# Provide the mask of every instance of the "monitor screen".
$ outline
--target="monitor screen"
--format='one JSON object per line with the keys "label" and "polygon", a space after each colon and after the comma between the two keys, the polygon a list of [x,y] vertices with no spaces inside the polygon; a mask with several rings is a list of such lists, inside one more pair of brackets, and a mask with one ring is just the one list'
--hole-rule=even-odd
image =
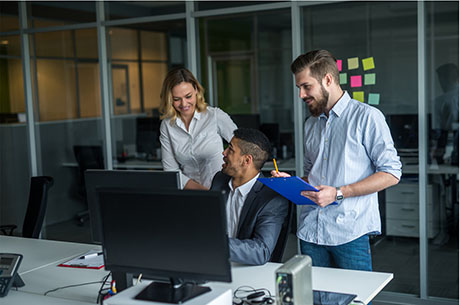
{"label": "monitor screen", "polygon": [[259,129],[260,125],[260,115],[258,114],[232,114],[231,117],[233,121],[239,128],[243,127],[244,128],[250,128]]}
{"label": "monitor screen", "polygon": [[138,153],[145,153],[148,155],[154,155],[154,150],[160,147],[159,137],[160,135],[160,119],[153,117],[138,117],[136,120],[136,149]]}
{"label": "monitor screen", "polygon": [[391,115],[387,115],[387,122],[389,126],[393,139],[396,149],[418,149],[418,114],[393,114]]}
{"label": "monitor screen", "polygon": [[218,281],[231,282],[228,242],[226,234],[225,202],[223,193],[212,191],[163,190],[148,190],[144,189],[132,190],[119,188],[115,189],[97,189],[101,219],[105,268],[113,272],[142,273],[167,277],[174,279],[202,281]]}
{"label": "monitor screen", "polygon": [[279,127],[278,123],[265,123],[260,125],[259,130],[266,135],[270,142],[271,146],[276,148],[279,149],[280,147],[280,136]]}
{"label": "monitor screen", "polygon": [[100,221],[99,211],[97,207],[97,198],[96,189],[97,187],[114,188],[120,187],[127,188],[169,188],[178,189],[180,188],[179,173],[177,172],[154,171],[138,170],[87,170],[85,173],[85,185],[90,216],[92,239],[94,243],[101,243],[102,239],[99,223]]}

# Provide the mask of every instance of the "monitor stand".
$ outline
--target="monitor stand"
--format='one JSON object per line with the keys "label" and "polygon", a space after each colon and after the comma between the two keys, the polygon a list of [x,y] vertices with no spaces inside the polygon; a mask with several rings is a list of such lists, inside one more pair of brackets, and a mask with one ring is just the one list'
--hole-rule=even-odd
{"label": "monitor stand", "polygon": [[153,282],[139,293],[134,299],[142,300],[159,302],[177,304],[183,303],[188,300],[210,291],[212,290],[208,287],[200,286],[193,283],[183,283],[177,284],[179,281],[175,279],[171,279],[171,282]]}

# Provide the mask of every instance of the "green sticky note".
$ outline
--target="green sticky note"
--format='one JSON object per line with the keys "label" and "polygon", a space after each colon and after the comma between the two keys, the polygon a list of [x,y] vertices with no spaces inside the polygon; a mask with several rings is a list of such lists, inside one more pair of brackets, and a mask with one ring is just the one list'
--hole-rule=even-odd
{"label": "green sticky note", "polygon": [[348,61],[348,69],[351,70],[359,68],[359,61],[358,57],[353,57],[355,58],[349,58]]}
{"label": "green sticky note", "polygon": [[368,100],[368,104],[375,105],[379,105],[380,95],[379,93],[369,93]]}
{"label": "green sticky note", "polygon": [[364,102],[364,91],[356,91],[354,92],[353,93],[353,99],[357,100],[361,102]]}
{"label": "green sticky note", "polygon": [[365,71],[368,70],[373,69],[375,68],[374,61],[373,57],[370,57],[366,58],[362,60],[363,68]]}
{"label": "green sticky note", "polygon": [[376,81],[376,77],[375,73],[371,73],[369,74],[365,74],[364,77],[364,85],[375,85]]}
{"label": "green sticky note", "polygon": [[340,73],[340,84],[347,84],[347,73]]}

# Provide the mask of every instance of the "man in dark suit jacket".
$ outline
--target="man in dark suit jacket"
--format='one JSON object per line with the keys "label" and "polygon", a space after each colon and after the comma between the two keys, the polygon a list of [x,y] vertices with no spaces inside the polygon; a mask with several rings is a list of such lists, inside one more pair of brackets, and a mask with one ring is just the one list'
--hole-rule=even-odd
{"label": "man in dark suit jacket", "polygon": [[288,201],[257,180],[258,177],[263,177],[260,171],[268,157],[271,147],[267,138],[260,130],[241,128],[234,131],[234,135],[227,149],[223,152],[224,160],[222,172],[218,172],[213,179],[211,190],[225,190],[227,195],[226,209],[227,213],[227,223],[229,238],[230,260],[235,262],[254,265],[260,265],[269,261],[278,239],[281,228],[288,213]]}

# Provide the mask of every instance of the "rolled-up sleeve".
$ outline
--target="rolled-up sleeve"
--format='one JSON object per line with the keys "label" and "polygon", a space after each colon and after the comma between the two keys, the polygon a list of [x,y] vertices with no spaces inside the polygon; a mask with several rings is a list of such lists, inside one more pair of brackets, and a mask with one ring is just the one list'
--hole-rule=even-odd
{"label": "rolled-up sleeve", "polygon": [[363,142],[368,154],[374,165],[376,172],[385,172],[390,174],[399,180],[402,174],[402,164],[395,148],[391,133],[383,115],[378,109],[373,108],[368,117],[367,117]]}

